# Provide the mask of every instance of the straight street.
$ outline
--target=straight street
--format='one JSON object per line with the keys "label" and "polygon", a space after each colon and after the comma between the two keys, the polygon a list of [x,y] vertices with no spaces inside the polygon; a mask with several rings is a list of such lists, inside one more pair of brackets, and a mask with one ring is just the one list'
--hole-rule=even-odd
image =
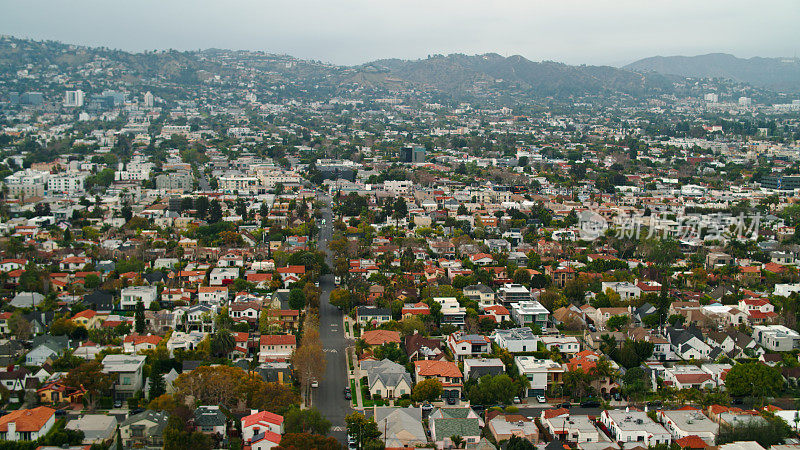
{"label": "straight street", "polygon": [[[335,287],[333,274],[328,274],[320,277],[320,337],[323,344],[327,364],[326,372],[312,395],[312,405],[316,406],[320,411],[332,424],[331,435],[346,445],[346,430],[344,418],[352,411],[350,401],[344,399],[343,388],[348,385],[347,368],[345,357],[348,343],[344,336],[342,311],[329,303],[330,293]],[[326,253],[328,266],[333,267],[332,256],[328,249],[327,244],[332,237],[333,227],[333,215],[330,207],[331,199],[327,197],[317,197],[327,205],[322,212],[325,225],[320,224],[320,231],[318,237],[318,248]]]}

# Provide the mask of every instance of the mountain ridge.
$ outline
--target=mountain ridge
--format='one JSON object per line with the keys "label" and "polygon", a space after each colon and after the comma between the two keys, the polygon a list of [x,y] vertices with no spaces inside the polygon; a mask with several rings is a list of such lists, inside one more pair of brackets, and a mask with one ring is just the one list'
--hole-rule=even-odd
{"label": "mountain ridge", "polygon": [[621,68],[642,73],[653,72],[665,75],[674,75],[690,78],[725,78],[783,92],[800,93],[800,59],[793,57],[768,58],[762,57],[740,58],[727,53],[709,53],[704,55],[686,56],[679,55],[673,56],[654,56],[638,60]]}

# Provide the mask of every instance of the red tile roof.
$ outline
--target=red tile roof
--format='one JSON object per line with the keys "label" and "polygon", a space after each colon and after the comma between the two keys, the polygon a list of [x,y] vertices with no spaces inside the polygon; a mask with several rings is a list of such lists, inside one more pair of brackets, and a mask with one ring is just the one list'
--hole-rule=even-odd
{"label": "red tile roof", "polygon": [[394,342],[398,344],[400,343],[400,336],[399,332],[395,331],[387,330],[371,330],[363,333],[362,338],[368,345],[381,345]]}
{"label": "red tile roof", "polygon": [[257,423],[261,422],[265,422],[279,425],[283,423],[284,419],[283,416],[266,411],[261,411],[242,418],[242,427],[248,427]]}
{"label": "red tile roof", "polygon": [[16,432],[36,432],[40,431],[54,414],[56,410],[43,406],[31,409],[26,409],[14,411],[0,418],[0,432],[8,432],[8,423],[15,422]]}
{"label": "red tile roof", "polygon": [[260,345],[296,345],[296,337],[293,335],[261,335],[260,340]]}

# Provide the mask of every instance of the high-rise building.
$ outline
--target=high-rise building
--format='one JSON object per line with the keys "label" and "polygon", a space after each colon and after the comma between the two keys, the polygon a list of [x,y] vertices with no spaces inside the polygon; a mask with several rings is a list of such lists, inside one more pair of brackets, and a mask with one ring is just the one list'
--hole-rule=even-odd
{"label": "high-rise building", "polygon": [[81,90],[76,90],[72,91],[65,91],[65,97],[63,105],[66,107],[82,107],[84,104],[84,92]]}
{"label": "high-rise building", "polygon": [[718,94],[714,93],[706,93],[704,97],[705,101],[713,103],[717,103],[718,101]]}
{"label": "high-rise building", "polygon": [[751,106],[752,104],[752,99],[748,97],[740,97],[738,101],[738,104],[741,106]]}
{"label": "high-rise building", "polygon": [[412,147],[407,147],[401,148],[400,155],[400,161],[408,163],[421,163],[425,162],[425,157],[426,151],[424,147],[420,146],[416,146]]}
{"label": "high-rise building", "polygon": [[153,94],[149,91],[144,94],[144,106],[148,108],[152,108],[154,105],[154,98]]}

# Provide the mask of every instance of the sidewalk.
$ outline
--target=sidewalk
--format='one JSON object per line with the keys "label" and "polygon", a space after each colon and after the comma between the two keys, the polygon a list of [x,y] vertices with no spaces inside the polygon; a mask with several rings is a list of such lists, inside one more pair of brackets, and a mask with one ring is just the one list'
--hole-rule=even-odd
{"label": "sidewalk", "polygon": [[[352,390],[356,392],[351,392],[351,396],[353,396],[356,400],[356,406],[352,408],[356,409],[363,410],[363,403],[359,380],[356,377],[355,373],[357,373],[356,368],[356,363],[357,363],[354,359],[354,347],[348,347],[346,350],[346,360],[348,372],[348,381],[347,379],[348,386],[351,386],[351,380],[353,381],[355,386]],[[349,365],[351,360],[353,361],[353,365],[354,369],[352,372],[349,369]]]}

